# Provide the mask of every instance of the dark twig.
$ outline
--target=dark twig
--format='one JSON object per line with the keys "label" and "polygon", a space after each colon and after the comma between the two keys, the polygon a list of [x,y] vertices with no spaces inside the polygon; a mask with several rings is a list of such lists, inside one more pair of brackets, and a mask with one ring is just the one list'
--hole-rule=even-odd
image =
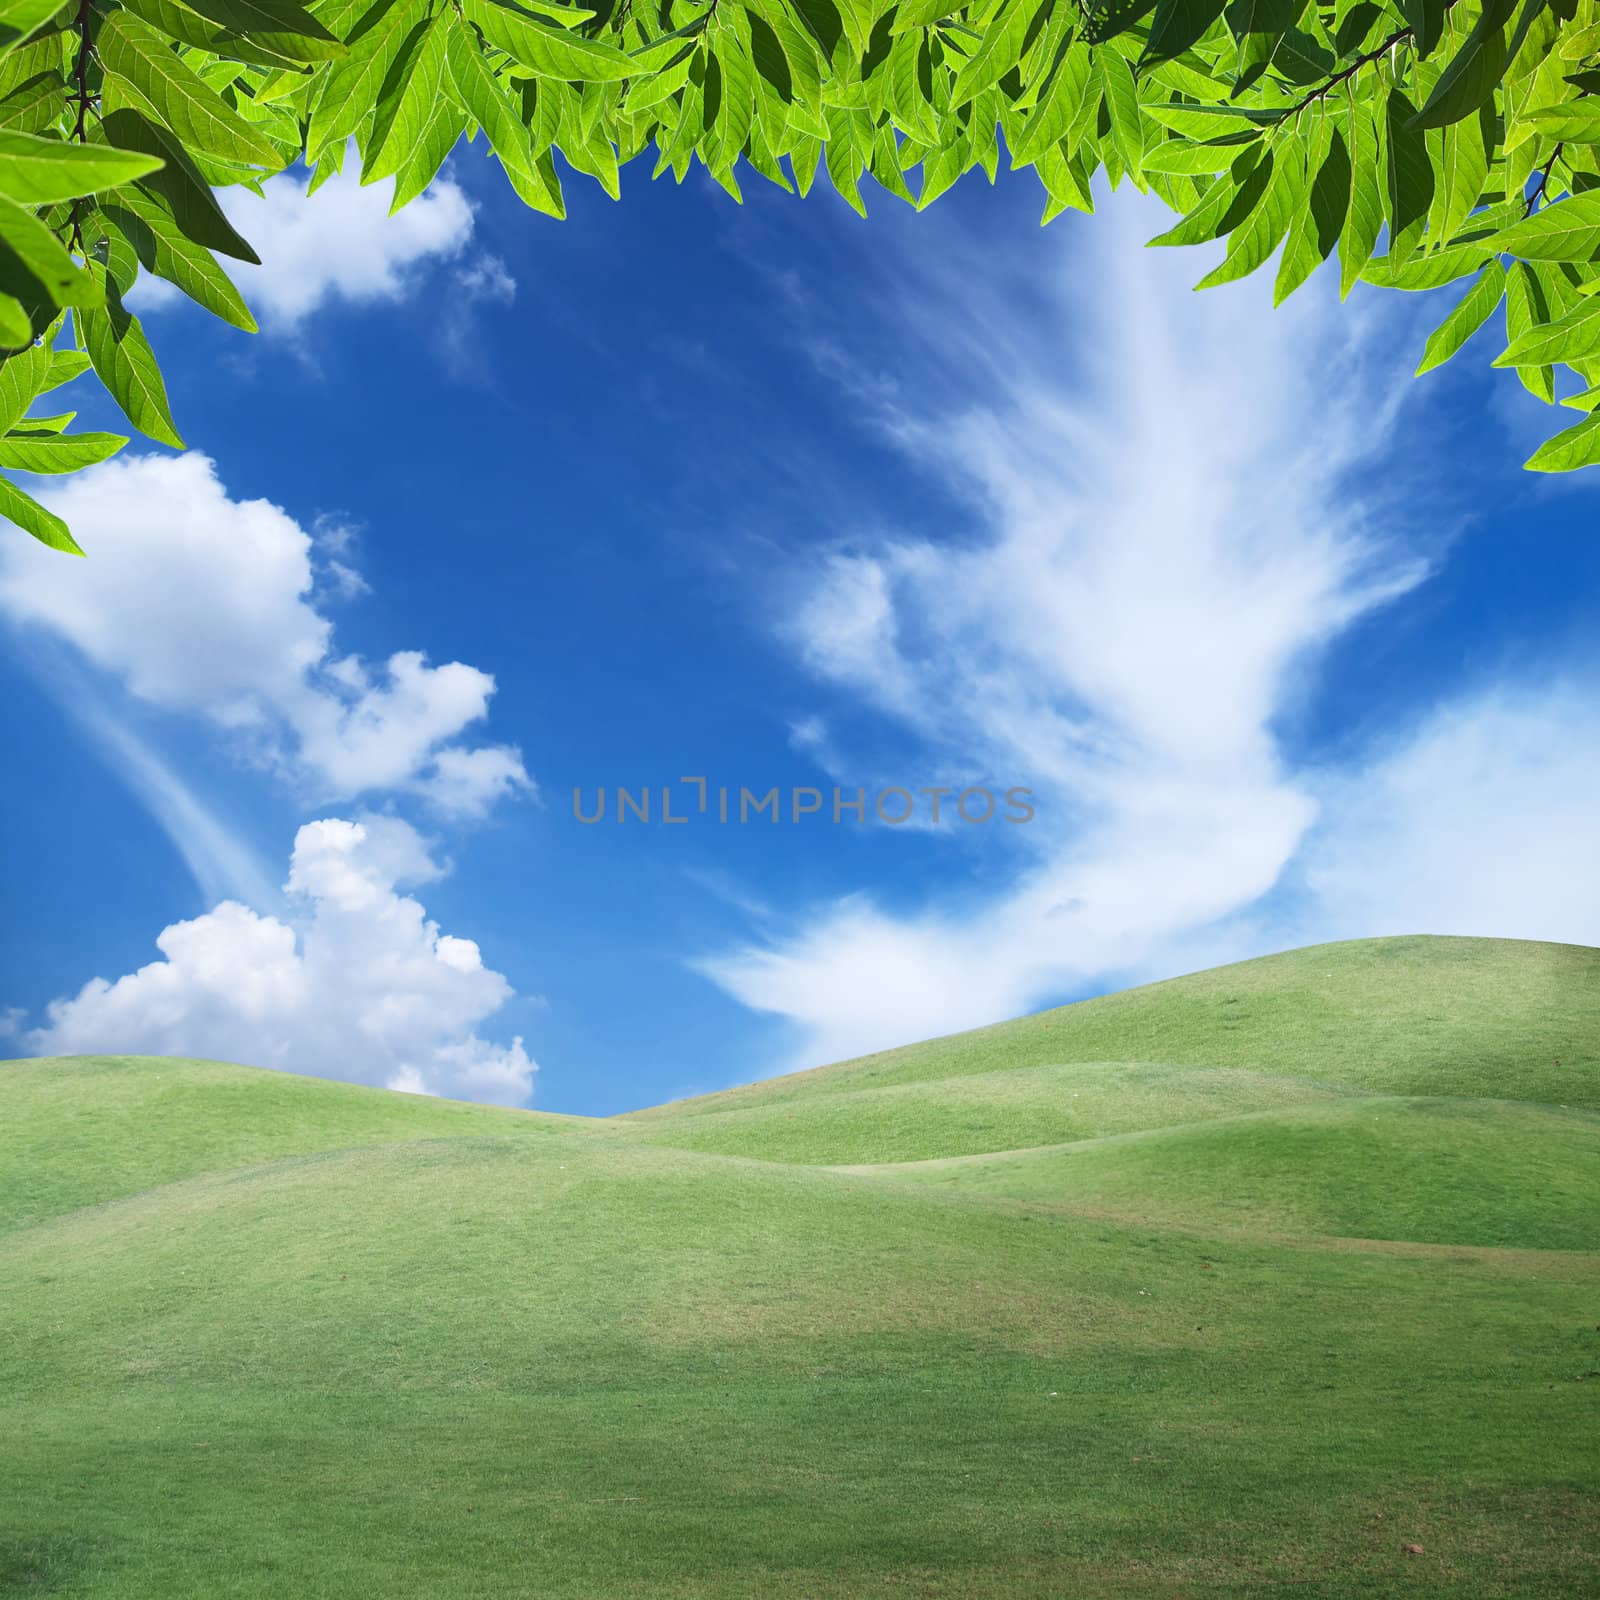
{"label": "dark twig", "polygon": [[[74,68],[76,116],[72,137],[74,142],[81,144],[87,142],[87,117],[90,101],[87,78],[91,49],[90,36],[91,0],[80,0],[76,21],[78,44]],[[70,248],[81,256],[84,252],[81,229],[84,199],[74,199],[71,215]]]}
{"label": "dark twig", "polygon": [[1564,147],[1563,142],[1557,142],[1541,175],[1539,183],[1526,200],[1524,210],[1524,217],[1530,216],[1538,205],[1544,201],[1552,172],[1556,163],[1561,157]]}
{"label": "dark twig", "polygon": [[1289,110],[1288,117],[1296,117],[1309,106],[1324,98],[1367,65],[1377,60],[1399,43],[1411,39],[1413,30],[1407,27],[1397,30],[1371,50],[1360,55],[1350,64],[1310,91]]}

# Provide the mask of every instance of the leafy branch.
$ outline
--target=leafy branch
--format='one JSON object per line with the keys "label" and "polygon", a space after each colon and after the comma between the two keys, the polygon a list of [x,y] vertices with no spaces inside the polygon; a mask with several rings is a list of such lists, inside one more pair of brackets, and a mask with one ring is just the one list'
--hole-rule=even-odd
{"label": "leafy branch", "polygon": [[[1504,0],[1108,0],[622,0],[0,0],[0,470],[70,472],[102,459],[124,440],[55,431],[33,402],[91,367],[139,433],[175,449],[182,445],[153,349],[124,298],[141,274],[155,274],[242,331],[256,326],[224,263],[256,260],[213,194],[305,164],[314,188],[350,164],[368,181],[390,179],[397,208],[425,192],[470,129],[526,205],[555,219],[566,216],[561,161],[620,197],[622,168],[645,159],[680,183],[697,162],[736,200],[747,172],[805,196],[821,179],[864,215],[863,179],[922,210],[973,169],[995,177],[1002,149],[1043,183],[1046,222],[1066,210],[1093,211],[1097,174],[1154,192],[1181,218],[1156,244],[1227,243],[1205,286],[1245,276],[1276,260],[1278,300],[1334,255],[1343,293],[1359,282],[1418,292],[1466,281],[1466,292],[1428,342],[1423,370],[1450,358],[1508,295],[1508,364],[1553,402],[1553,367],[1567,365],[1600,397],[1600,0]],[[1600,463],[1600,419],[1580,396],[1584,417],[1529,462],[1543,471]],[[64,550],[71,537],[17,485],[0,475],[0,514]],[[1364,70],[1405,49],[1406,74]]]}
{"label": "leafy branch", "polygon": [[1290,108],[1289,117],[1297,119],[1299,114],[1357,75],[1363,68],[1380,59],[1401,43],[1412,41],[1413,29],[1408,26],[1394,31],[1373,48],[1359,55],[1346,67],[1331,76],[1306,94]]}
{"label": "leafy branch", "polygon": [[[87,143],[87,117],[90,99],[88,88],[88,70],[92,48],[90,36],[91,0],[80,0],[76,17],[77,41],[73,72],[74,82],[74,121],[71,138],[80,145]],[[84,254],[81,227],[85,197],[76,197],[71,204],[69,248],[81,258]]]}

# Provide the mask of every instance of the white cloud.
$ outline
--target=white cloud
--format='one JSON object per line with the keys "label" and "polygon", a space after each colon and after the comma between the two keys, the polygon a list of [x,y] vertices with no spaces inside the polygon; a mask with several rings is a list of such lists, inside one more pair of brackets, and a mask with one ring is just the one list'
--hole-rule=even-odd
{"label": "white cloud", "polygon": [[[226,268],[264,328],[291,332],[329,302],[360,304],[401,299],[425,264],[459,256],[473,231],[473,208],[457,185],[445,177],[391,217],[393,178],[361,186],[352,152],[349,168],[308,195],[309,179],[289,172],[269,179],[261,197],[239,186],[219,190],[219,200],[231,221],[261,257],[261,266],[229,261]],[[179,290],[146,275],[135,291],[138,309],[163,307],[180,299]],[[490,271],[489,262],[474,271]]]}
{"label": "white cloud", "polygon": [[536,1068],[517,1038],[508,1048],[484,1040],[476,1030],[514,995],[506,977],[485,967],[475,942],[439,932],[418,901],[398,891],[439,871],[419,837],[397,818],[358,822],[329,818],[304,825],[296,836],[286,889],[289,909],[282,919],[227,900],[202,916],[166,927],[156,939],[163,958],[113,981],[93,979],[74,997],[50,1004],[47,1024],[26,1036],[35,1054],[134,1053],[208,1057],[402,1089],[505,1104],[526,1104]]}
{"label": "white cloud", "polygon": [[1600,715],[1600,682],[1592,671],[1574,680],[1503,685],[1444,704],[1361,763],[1327,776],[1319,786],[1325,813],[1296,867],[1306,895],[1303,922],[1323,938],[1422,932],[1536,939],[1600,945]]}
{"label": "white cloud", "polygon": [[[849,536],[804,566],[785,598],[780,635],[820,682],[918,741],[927,767],[1036,791],[1038,819],[1012,831],[1011,882],[1002,891],[894,915],[861,894],[814,910],[792,937],[722,953],[699,966],[739,1000],[799,1025],[798,1066],[1009,1016],[1105,976],[1137,971],[1255,903],[1278,883],[1318,815],[1315,784],[1288,768],[1277,729],[1324,645],[1426,577],[1415,543],[1385,533],[1387,507],[1362,493],[1362,470],[1383,459],[1407,374],[1389,339],[1363,338],[1359,308],[1333,306],[1322,282],[1273,314],[1268,281],[1195,296],[1189,286],[1203,269],[1189,252],[1144,252],[1151,212],[1118,200],[1043,283],[1002,284],[952,236],[893,266],[904,295],[894,333],[909,354],[903,379],[851,384],[910,458],[937,472],[980,520],[980,534]],[[938,329],[938,344],[917,355],[915,329]],[[927,395],[957,395],[954,406],[936,410]]]}
{"label": "white cloud", "polygon": [[475,746],[462,741],[467,729],[485,720],[495,684],[489,673],[457,661],[432,666],[418,651],[399,651],[377,665],[334,652],[332,623],[320,608],[319,577],[343,596],[353,594],[348,537],[332,526],[313,536],[271,502],[231,500],[208,458],[193,452],[180,456],[132,456],[91,468],[40,496],[73,526],[92,559],[68,564],[27,540],[0,545],[0,610],[16,621],[41,626],[70,644],[141,700],[170,711],[196,713],[229,732],[252,759],[268,761],[318,803],[384,790],[413,792],[445,814],[479,816],[499,798],[532,788],[517,751],[505,745]]}
{"label": "white cloud", "polygon": [[512,303],[515,297],[517,284],[503,260],[493,255],[485,255],[473,264],[455,273],[456,286],[469,298],[504,305]]}

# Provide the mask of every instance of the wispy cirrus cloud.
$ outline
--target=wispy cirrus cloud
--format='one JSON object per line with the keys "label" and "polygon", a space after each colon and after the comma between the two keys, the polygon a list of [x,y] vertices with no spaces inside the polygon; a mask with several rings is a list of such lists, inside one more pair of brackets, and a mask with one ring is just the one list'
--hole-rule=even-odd
{"label": "wispy cirrus cloud", "polygon": [[[850,748],[836,734],[809,742],[836,777],[871,769],[875,737],[912,738],[928,760],[990,782],[1029,781],[1040,799],[1003,886],[928,898],[919,910],[888,911],[867,891],[797,911],[797,929],[714,954],[696,965],[741,1002],[793,1023],[799,1044],[776,1071],[1002,1018],[1107,980],[1143,977],[1318,937],[1461,922],[1427,897],[1470,864],[1509,785],[1570,783],[1582,774],[1548,758],[1572,732],[1578,701],[1499,712],[1517,776],[1491,781],[1471,742],[1491,738],[1482,704],[1458,712],[1475,734],[1419,729],[1412,745],[1335,776],[1300,765],[1280,732],[1333,642],[1423,582],[1448,545],[1449,528],[1418,533],[1404,491],[1435,488],[1394,447],[1410,370],[1376,315],[1313,286],[1274,314],[1260,281],[1195,296],[1193,255],[1140,250],[1153,218],[1140,203],[1118,201],[1040,276],[1018,281],[957,232],[892,263],[900,298],[884,318],[906,355],[903,374],[887,378],[824,334],[808,335],[879,430],[945,483],[964,514],[948,530],[838,531],[792,570],[774,635],[812,675],[828,708],[875,729]],[[1427,775],[1476,785],[1475,823],[1431,835],[1413,804]],[[1583,915],[1515,917],[1507,884],[1476,901],[1476,932],[1594,927]],[[1593,850],[1597,827],[1574,804],[1537,800],[1565,850]]]}

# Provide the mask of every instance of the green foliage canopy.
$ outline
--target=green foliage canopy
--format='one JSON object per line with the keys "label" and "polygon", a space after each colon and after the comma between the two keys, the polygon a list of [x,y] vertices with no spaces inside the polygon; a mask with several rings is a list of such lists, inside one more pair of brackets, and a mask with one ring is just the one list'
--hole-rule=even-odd
{"label": "green foliage canopy", "polygon": [[[1336,252],[1343,293],[1360,281],[1410,291],[1464,282],[1465,292],[1427,343],[1418,372],[1441,365],[1503,304],[1509,365],[1530,392],[1583,414],[1531,457],[1530,468],[1561,472],[1600,461],[1600,0],[601,0],[259,0],[0,0],[0,468],[61,474],[107,459],[125,439],[68,430],[72,414],[37,415],[40,398],[92,366],[136,430],[165,445],[182,444],[151,344],[124,302],[140,271],[156,274],[235,327],[256,326],[220,259],[256,261],[212,192],[305,163],[315,188],[356,153],[363,183],[392,176],[396,209],[423,193],[461,137],[482,138],[523,202],[558,219],[565,211],[556,156],[618,198],[620,167],[646,154],[680,182],[695,159],[737,200],[741,166],[804,196],[820,174],[862,214],[864,177],[920,210],[972,169],[1032,166],[1046,191],[1045,222],[1068,209],[1091,211],[1094,173],[1158,194],[1182,219],[1151,243],[1170,247],[1226,239],[1225,257],[1200,286],[1240,279],[1276,257],[1279,302]],[[78,551],[62,521],[0,475],[0,514],[55,548]]]}

